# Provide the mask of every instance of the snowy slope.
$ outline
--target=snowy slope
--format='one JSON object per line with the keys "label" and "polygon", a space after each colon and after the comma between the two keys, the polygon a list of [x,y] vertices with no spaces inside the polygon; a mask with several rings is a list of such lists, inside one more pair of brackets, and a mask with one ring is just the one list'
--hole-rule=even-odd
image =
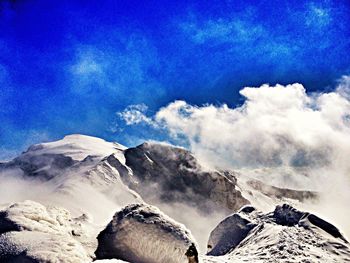
{"label": "snowy slope", "polygon": [[56,205],[68,208],[75,217],[83,213],[87,213],[95,218],[97,223],[106,224],[113,211],[117,210],[132,202],[142,202],[140,196],[123,184],[118,170],[111,166],[109,160],[113,158],[123,166],[125,162],[124,153],[125,147],[119,144],[107,142],[101,139],[82,135],[70,135],[59,141],[34,145],[15,159],[7,163],[0,165],[0,175],[2,183],[0,187],[2,194],[1,203],[5,204],[30,199],[48,205]]}
{"label": "snowy slope", "polygon": [[64,156],[69,157],[76,161],[81,161],[88,156],[94,156],[102,158],[116,152],[125,150],[127,148],[120,144],[116,143],[106,142],[105,140],[95,137],[77,134],[65,136],[62,140],[52,142],[37,144],[30,147],[20,158],[21,159],[26,156],[34,156],[56,154],[61,154]]}

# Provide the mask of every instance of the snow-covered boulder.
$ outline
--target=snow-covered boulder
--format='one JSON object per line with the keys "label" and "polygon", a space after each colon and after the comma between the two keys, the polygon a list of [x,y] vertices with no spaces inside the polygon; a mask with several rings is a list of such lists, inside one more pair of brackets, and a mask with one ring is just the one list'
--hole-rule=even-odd
{"label": "snow-covered boulder", "polygon": [[38,203],[31,201],[26,201],[21,203],[16,203],[8,207],[7,209],[0,212],[0,262],[43,262],[47,263],[62,262],[70,262],[75,263],[92,261],[93,256],[92,252],[96,245],[93,238],[89,233],[85,216],[78,218],[71,218],[70,213],[65,209],[54,207],[45,207]]}
{"label": "snow-covered boulder", "polygon": [[211,232],[208,243],[208,251],[209,249],[208,255],[217,256],[224,255],[228,252],[236,247],[248,234],[256,225],[248,219],[237,213],[230,216],[226,218]]}
{"label": "snow-covered boulder", "polygon": [[114,215],[113,219],[103,231],[98,236],[98,247],[95,254],[98,259],[112,259],[112,258],[124,260],[131,262],[146,263],[183,263],[188,262],[186,254],[191,246],[195,242],[190,232],[183,226],[161,212],[160,210],[153,206],[142,204],[134,204],[126,207]]}
{"label": "snow-covered boulder", "polygon": [[300,211],[286,204],[281,206],[277,206],[273,212],[264,214],[249,206],[243,208],[238,212],[224,219],[212,232],[208,244],[213,247],[208,254],[219,256],[227,262],[239,262],[243,261],[252,262],[350,262],[350,248],[348,243],[337,228],[331,224],[313,214]]}

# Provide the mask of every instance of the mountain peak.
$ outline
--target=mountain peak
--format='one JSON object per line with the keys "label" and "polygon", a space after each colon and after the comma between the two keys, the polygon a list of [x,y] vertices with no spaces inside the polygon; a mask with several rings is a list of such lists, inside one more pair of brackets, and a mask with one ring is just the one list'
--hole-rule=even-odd
{"label": "mountain peak", "polygon": [[55,154],[64,154],[64,155],[72,158],[73,160],[80,161],[90,155],[105,157],[117,151],[122,151],[126,149],[126,147],[118,143],[108,142],[100,138],[95,137],[86,135],[78,134],[72,134],[70,135],[66,135],[63,139],[56,141],[38,144],[33,145],[29,147],[27,151],[22,154],[26,155],[30,155]]}

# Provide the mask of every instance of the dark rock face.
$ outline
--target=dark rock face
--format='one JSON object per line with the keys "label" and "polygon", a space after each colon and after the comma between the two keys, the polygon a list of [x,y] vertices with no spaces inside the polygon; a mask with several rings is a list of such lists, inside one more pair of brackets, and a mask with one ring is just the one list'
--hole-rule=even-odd
{"label": "dark rock face", "polygon": [[206,254],[213,256],[217,256],[224,255],[228,252],[236,247],[248,234],[256,225],[247,219],[244,218],[238,214],[234,214],[228,217],[221,222],[211,233],[209,238],[208,247],[209,252]]}
{"label": "dark rock face", "polygon": [[304,217],[300,223],[299,221],[299,225],[302,225],[306,219],[312,224],[320,228],[325,231],[331,235],[336,238],[341,238],[348,243],[337,228],[333,225],[315,215],[311,214],[306,214],[308,215]]}
{"label": "dark rock face", "polygon": [[35,259],[28,255],[27,255],[26,251],[23,251],[23,252],[16,254],[16,253],[12,255],[0,255],[0,262],[5,263],[40,263],[40,261]]}
{"label": "dark rock face", "polygon": [[36,156],[37,155],[30,155],[25,153],[20,156],[7,163],[1,165],[0,170],[2,170],[18,168],[22,170],[25,176],[36,177],[36,178],[47,179],[45,180],[51,179],[60,174],[66,169],[73,166],[76,162],[70,157],[62,154],[44,154]]}
{"label": "dark rock face", "polygon": [[5,211],[0,211],[0,234],[1,234],[12,231],[20,231],[21,229],[21,227],[17,224],[11,220],[7,218],[7,212]]}
{"label": "dark rock face", "polygon": [[292,226],[297,225],[300,220],[304,215],[305,213],[302,212],[286,204],[281,205],[283,206],[277,206],[274,211],[273,213],[273,217],[277,224],[288,226]]}
{"label": "dark rock face", "polygon": [[[205,171],[190,152],[181,148],[166,145],[149,143],[145,143],[135,148],[127,149],[125,153],[126,161],[126,165],[131,168],[135,177],[139,183],[133,189],[137,191],[148,201],[159,198],[164,202],[183,202],[198,207],[204,211],[210,211],[214,206],[231,211],[236,211],[242,206],[249,203],[236,188],[236,179],[233,173],[225,171]],[[153,186],[158,191],[150,191]]]}
{"label": "dark rock face", "polygon": [[336,238],[340,238],[348,243],[341,233],[335,226],[313,214],[305,212],[298,211],[298,210],[286,204],[281,206],[277,206],[273,214],[274,220],[275,218],[276,223],[283,225],[290,226],[298,225],[307,228],[314,226],[319,228]]}
{"label": "dark rock face", "polygon": [[252,206],[248,205],[247,205],[243,207],[237,212],[242,213],[246,213],[248,214],[254,212],[252,211],[256,211],[256,208]]}

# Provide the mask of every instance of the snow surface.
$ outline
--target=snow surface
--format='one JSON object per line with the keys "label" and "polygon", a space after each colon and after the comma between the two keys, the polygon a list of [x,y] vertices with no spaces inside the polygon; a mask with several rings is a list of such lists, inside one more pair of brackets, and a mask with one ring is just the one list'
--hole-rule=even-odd
{"label": "snow surface", "polygon": [[69,212],[63,208],[51,207],[47,208],[38,203],[31,201],[26,201],[21,203],[15,203],[0,213],[0,261],[7,259],[12,257],[15,261],[22,262],[19,260],[36,260],[33,262],[70,262],[75,263],[91,261],[94,256],[93,251],[96,242],[88,223],[84,217],[76,218],[72,218]]}
{"label": "snow surface", "polygon": [[[111,143],[99,138],[90,136],[77,134],[67,135],[61,140],[46,143],[36,144],[30,147],[24,154],[34,155],[57,154],[62,154],[66,156],[71,157],[73,160],[80,161],[84,160],[87,156],[97,156],[104,157],[116,152],[125,150],[126,147],[118,143]],[[122,153],[119,157],[123,158]]]}

